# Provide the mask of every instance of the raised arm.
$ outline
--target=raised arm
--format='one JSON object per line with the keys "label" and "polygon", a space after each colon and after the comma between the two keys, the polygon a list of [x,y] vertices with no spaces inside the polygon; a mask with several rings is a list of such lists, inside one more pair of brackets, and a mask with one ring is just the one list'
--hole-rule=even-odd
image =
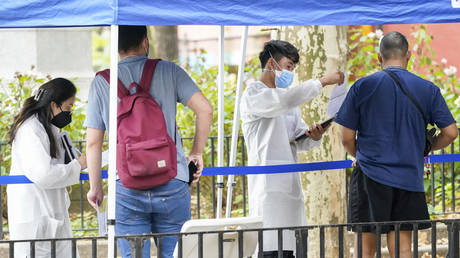
{"label": "raised arm", "polygon": [[254,87],[248,87],[245,92],[242,102],[242,113],[249,115],[253,115],[266,118],[275,117],[283,114],[292,109],[310,101],[319,94],[322,88],[328,85],[338,83],[343,83],[344,75],[342,72],[338,71],[326,75],[318,80],[309,80],[294,87],[285,89],[279,88],[270,88],[261,84]]}

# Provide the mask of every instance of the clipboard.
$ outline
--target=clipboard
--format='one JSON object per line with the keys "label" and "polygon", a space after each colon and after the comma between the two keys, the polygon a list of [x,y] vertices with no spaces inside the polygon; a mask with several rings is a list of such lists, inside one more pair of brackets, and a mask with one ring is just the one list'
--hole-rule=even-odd
{"label": "clipboard", "polygon": [[73,160],[74,159],[78,158],[76,153],[75,150],[76,150],[72,143],[72,141],[66,131],[62,131],[61,134],[61,141],[64,148],[64,163],[67,164]]}

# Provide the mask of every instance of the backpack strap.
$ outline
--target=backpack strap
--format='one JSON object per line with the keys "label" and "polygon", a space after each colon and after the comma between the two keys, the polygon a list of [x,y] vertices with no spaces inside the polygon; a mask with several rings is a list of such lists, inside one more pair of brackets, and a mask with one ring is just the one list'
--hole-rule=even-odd
{"label": "backpack strap", "polygon": [[[156,66],[161,60],[162,59],[147,59],[144,65],[143,71],[141,77],[141,81],[140,79],[139,86],[145,91],[149,93]],[[177,128],[177,122],[175,122],[174,131],[174,141],[176,144],[177,140],[176,138]]]}
{"label": "backpack strap", "polygon": [[150,89],[155,70],[156,66],[161,59],[147,59],[144,65],[143,70],[139,84],[143,91],[148,92],[150,91]]}
{"label": "backpack strap", "polygon": [[[120,98],[120,99],[124,97],[129,96],[129,92],[128,91],[120,80],[118,78],[118,98]],[[97,72],[95,76],[100,75],[109,83],[110,86],[110,69],[105,69],[105,70]]]}

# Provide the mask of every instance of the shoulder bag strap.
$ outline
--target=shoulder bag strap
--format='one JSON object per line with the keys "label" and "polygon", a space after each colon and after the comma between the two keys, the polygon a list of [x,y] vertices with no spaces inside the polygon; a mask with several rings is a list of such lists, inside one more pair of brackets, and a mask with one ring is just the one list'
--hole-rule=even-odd
{"label": "shoulder bag strap", "polygon": [[396,76],[390,71],[386,69],[382,70],[387,73],[396,83],[403,92],[410,100],[416,107],[421,114],[425,122],[428,123],[428,121],[423,111],[420,106],[412,96],[412,95],[409,94],[405,88],[403,88],[400,82]]}

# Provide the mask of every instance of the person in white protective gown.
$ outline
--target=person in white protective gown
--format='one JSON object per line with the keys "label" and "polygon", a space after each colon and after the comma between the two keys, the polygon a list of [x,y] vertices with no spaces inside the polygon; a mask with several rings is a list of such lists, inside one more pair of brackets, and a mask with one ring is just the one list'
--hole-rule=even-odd
{"label": "person in white protective gown", "polygon": [[[248,166],[256,166],[290,164],[297,162],[297,152],[307,151],[316,146],[321,146],[321,136],[327,128],[323,128],[318,124],[308,127],[301,117],[299,106],[311,100],[320,93],[323,86],[343,82],[343,73],[335,72],[327,75],[318,80],[309,80],[296,86],[287,88],[293,81],[293,71],[299,60],[298,50],[288,42],[277,40],[266,42],[263,50],[259,56],[263,70],[260,80],[249,84],[243,94],[241,102],[241,110],[242,128],[248,152]],[[251,216],[262,216],[264,228],[279,227],[304,226],[307,222],[301,182],[299,173],[281,173],[277,174],[270,174],[248,175],[249,208]],[[278,257],[278,239],[276,231],[265,231],[263,241],[264,257]],[[295,236],[293,231],[283,231],[283,257],[294,257],[295,243]],[[295,138],[304,134],[309,137],[295,142]]]}
{"label": "person in white protective gown", "polygon": [[[61,238],[71,238],[72,234],[68,211],[70,200],[66,188],[79,182],[80,171],[86,167],[86,156],[74,157],[75,153],[66,152],[64,147],[68,147],[61,136],[58,128],[62,128],[71,122],[71,109],[75,100],[76,88],[68,79],[56,78],[40,86],[36,94],[26,100],[22,108],[11,127],[9,134],[10,142],[12,146],[12,157],[10,175],[25,175],[33,184],[12,184],[7,186],[8,214],[10,240]],[[56,241],[56,257],[63,258],[72,257],[71,241]],[[35,242],[35,257],[51,257],[51,242]],[[18,258],[31,257],[30,243],[16,243],[14,247],[14,257]]]}

